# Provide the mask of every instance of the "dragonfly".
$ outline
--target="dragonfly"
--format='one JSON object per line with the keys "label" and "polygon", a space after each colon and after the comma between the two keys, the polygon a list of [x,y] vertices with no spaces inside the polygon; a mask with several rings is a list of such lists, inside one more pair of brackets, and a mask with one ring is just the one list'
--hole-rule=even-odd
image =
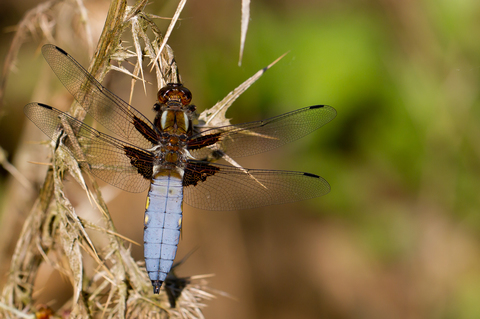
{"label": "dragonfly", "polygon": [[235,158],[249,156],[271,150],[309,134],[332,120],[336,115],[336,109],[326,105],[310,106],[264,120],[200,130],[194,123],[196,107],[191,103],[192,93],[178,81],[167,84],[158,91],[157,100],[153,108],[156,113],[153,122],[132,106],[103,86],[69,54],[57,46],[47,44],[42,47],[42,54],[58,78],[79,104],[100,124],[118,136],[114,137],[101,132],[66,113],[42,103],[29,103],[24,108],[25,115],[51,139],[60,138],[61,143],[74,157],[82,169],[87,170],[100,179],[127,192],[142,192],[148,190],[144,219],[144,250],[145,266],[153,287],[154,294],[158,294],[162,285],[172,267],[180,237],[183,203],[199,209],[223,211],[249,209],[275,204],[281,204],[314,198],[328,193],[331,187],[326,180],[314,174],[293,171],[249,169],[239,166],[213,163],[224,156]]}

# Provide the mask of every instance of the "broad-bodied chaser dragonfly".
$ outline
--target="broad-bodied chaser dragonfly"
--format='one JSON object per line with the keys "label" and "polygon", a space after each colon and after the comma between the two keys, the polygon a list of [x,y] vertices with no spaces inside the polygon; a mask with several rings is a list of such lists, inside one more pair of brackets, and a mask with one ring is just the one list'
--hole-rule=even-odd
{"label": "broad-bodied chaser dragonfly", "polygon": [[[157,113],[153,123],[140,112],[104,87],[65,51],[53,45],[45,45],[42,49],[43,55],[59,79],[76,100],[92,117],[106,128],[119,135],[124,141],[102,133],[61,111],[41,103],[31,103],[25,106],[24,111],[27,117],[52,139],[63,134],[61,141],[76,159],[82,168],[86,169],[105,182],[129,192],[142,192],[149,188],[144,221],[144,253],[146,268],[156,295],[171,268],[176,254],[182,222],[182,203],[204,210],[230,210],[247,209],[274,204],[280,204],[318,197],[330,192],[330,186],[322,177],[308,173],[287,171],[252,169],[212,163],[212,159],[217,159],[225,154],[232,158],[253,155],[270,150],[303,137],[332,120],[336,115],[335,109],[324,104],[304,108],[265,120],[213,128],[199,132],[192,122],[196,107],[190,104],[193,95],[180,83],[169,83],[158,91],[158,102],[153,107]],[[75,132],[76,138],[67,132]]]}

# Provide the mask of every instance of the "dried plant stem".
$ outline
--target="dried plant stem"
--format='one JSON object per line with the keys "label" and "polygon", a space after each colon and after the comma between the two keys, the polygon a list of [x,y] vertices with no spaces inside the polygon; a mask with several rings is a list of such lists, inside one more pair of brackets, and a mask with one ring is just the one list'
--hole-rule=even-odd
{"label": "dried plant stem", "polygon": [[[75,227],[75,223],[68,221],[64,223],[58,223],[56,212],[49,211],[53,198],[57,198],[57,203],[63,203],[58,197],[64,195],[59,195],[62,191],[61,180],[56,167],[48,170],[43,186],[32,210],[26,221],[12,259],[8,280],[2,293],[2,300],[18,309],[23,309],[33,304],[32,295],[34,282],[40,265],[50,250],[55,244],[54,238],[57,236],[58,226],[64,225],[68,228],[62,230],[63,235],[70,234],[77,234],[70,240],[74,241],[79,240],[78,233],[70,232],[69,225]],[[98,79],[102,80],[108,69],[109,58],[117,47],[125,26],[124,20],[126,7],[126,0],[112,0],[106,22],[93,60],[89,70]],[[109,229],[114,229],[113,223],[110,219],[106,205],[101,196],[95,183],[93,187],[97,205],[104,211]],[[84,313],[86,309],[82,310],[74,308],[80,307],[83,303],[78,303],[81,288],[77,285],[72,309],[73,313]],[[121,245],[115,236],[110,236],[112,245],[116,247],[115,251],[119,252],[118,246]],[[72,109],[72,113],[83,119],[82,108],[77,107],[77,109]],[[81,275],[81,263],[76,270],[71,271]],[[121,259],[120,252],[117,259]],[[82,284],[81,279],[77,284]]]}
{"label": "dried plant stem", "polygon": [[[183,300],[179,300],[175,310],[170,309],[166,293],[155,296],[151,296],[151,286],[146,273],[132,257],[123,240],[117,233],[106,204],[96,183],[87,170],[82,173],[78,162],[62,147],[55,146],[53,165],[49,168],[38,197],[24,225],[11,262],[7,282],[0,296],[0,317],[11,318],[13,313],[7,309],[14,308],[21,311],[30,309],[34,306],[33,289],[40,265],[47,262],[71,281],[74,293],[67,306],[71,318],[89,318],[94,317],[111,318],[176,317],[203,318],[201,311],[203,300],[213,298],[212,294],[205,292],[203,286],[191,284],[191,279],[171,277],[172,285],[179,282],[186,283]],[[154,17],[144,12],[147,0],[140,0],[132,7],[127,6],[126,0],[112,0],[101,36],[88,70],[100,83],[109,70],[114,69],[132,75],[132,90],[136,80],[143,80],[142,60],[148,57],[156,72],[158,87],[180,79],[172,50],[158,28],[150,18]],[[107,247],[98,248],[86,231],[90,222],[84,222],[77,216],[74,208],[64,193],[63,174],[67,169],[83,188],[91,202],[103,213],[103,225],[95,227],[96,231],[104,227],[108,243]],[[230,124],[224,114],[235,99],[259,78],[275,61],[243,83],[212,108],[203,112],[199,117],[201,130],[209,125],[220,126]],[[93,278],[84,278],[84,250],[99,264]],[[128,58],[137,58],[133,74],[121,66],[110,66],[110,60],[124,61]],[[135,53],[123,48],[121,40],[123,34],[131,28]],[[81,122],[86,114],[85,109],[74,103],[69,112]],[[180,0],[167,33],[172,31],[187,0]],[[243,16],[248,17],[249,1],[243,1]],[[247,22],[242,18],[242,52]],[[70,140],[75,140],[73,131],[64,125]],[[48,1],[49,9],[63,0]],[[147,35],[147,29],[153,32],[154,40]],[[89,188],[83,177],[89,176]],[[59,256],[58,261],[53,261],[52,255]],[[51,39],[51,34],[46,32],[45,37]],[[79,8],[84,5],[77,1]],[[46,9],[41,9],[43,15]],[[79,9],[85,15],[85,10]]]}
{"label": "dried plant stem", "polygon": [[[108,71],[108,66],[110,58],[118,48],[122,34],[126,26],[124,21],[126,10],[126,0],[112,0],[110,5],[105,23],[96,49],[92,61],[88,70],[98,81],[102,81]],[[85,114],[84,109],[77,104],[73,104],[75,108],[71,110],[73,115],[80,120],[84,120]]]}

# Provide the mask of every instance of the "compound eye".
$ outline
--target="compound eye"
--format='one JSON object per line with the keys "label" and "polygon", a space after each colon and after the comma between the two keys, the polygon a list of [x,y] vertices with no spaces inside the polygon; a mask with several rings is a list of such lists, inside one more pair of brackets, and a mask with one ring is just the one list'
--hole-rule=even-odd
{"label": "compound eye", "polygon": [[171,87],[167,85],[159,90],[157,94],[158,101],[162,104],[165,104],[168,99],[168,94],[170,90],[171,92]]}
{"label": "compound eye", "polygon": [[188,105],[191,101],[192,100],[192,96],[191,92],[187,88],[182,86],[179,90],[180,91],[179,94],[183,105]]}

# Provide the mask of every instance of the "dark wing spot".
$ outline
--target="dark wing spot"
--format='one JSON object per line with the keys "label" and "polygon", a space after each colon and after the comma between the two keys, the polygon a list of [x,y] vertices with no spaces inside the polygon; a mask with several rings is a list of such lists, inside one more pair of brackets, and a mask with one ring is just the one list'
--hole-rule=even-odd
{"label": "dark wing spot", "polygon": [[52,110],[53,108],[51,106],[41,103],[37,103],[38,105],[47,109]]}
{"label": "dark wing spot", "polygon": [[67,56],[68,56],[68,53],[66,52],[62,49],[56,46],[54,47],[61,53]]}

